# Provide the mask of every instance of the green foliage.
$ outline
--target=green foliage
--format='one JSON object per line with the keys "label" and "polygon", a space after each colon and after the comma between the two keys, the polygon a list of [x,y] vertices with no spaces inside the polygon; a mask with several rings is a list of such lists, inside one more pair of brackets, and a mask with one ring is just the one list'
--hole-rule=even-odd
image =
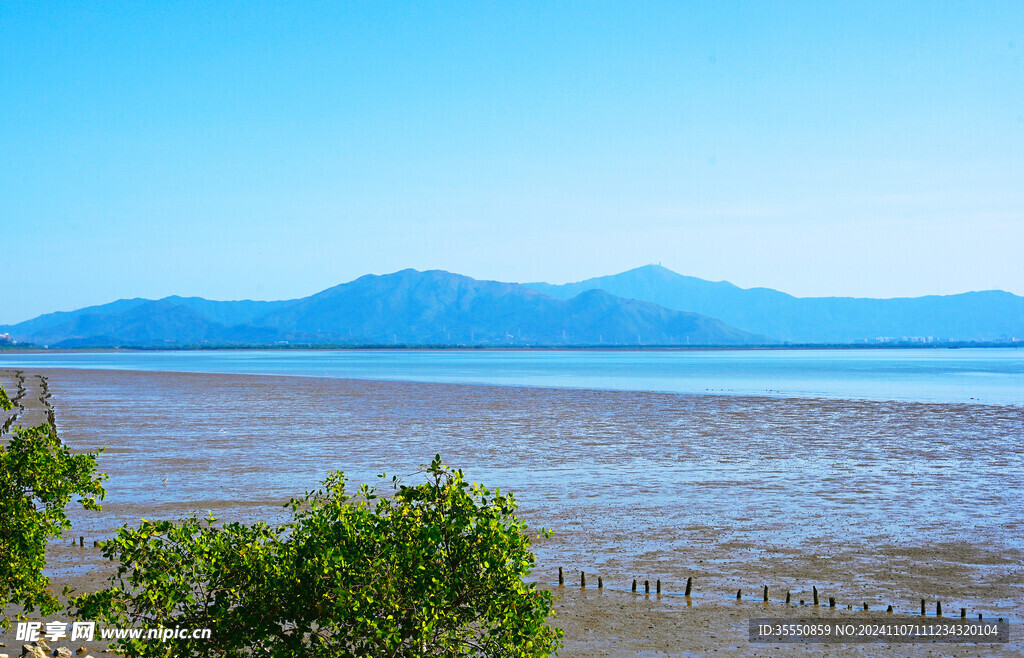
{"label": "green foliage", "polygon": [[466,481],[462,472],[445,467],[437,456],[426,472],[426,482],[406,487],[393,478],[391,497],[380,498],[367,484],[350,496],[343,474],[330,474],[321,489],[289,502],[294,520],[282,526],[228,524],[221,527],[194,517],[177,523],[144,521],[138,528],[122,528],[117,536],[104,544],[104,555],[120,564],[109,588],[71,601],[76,615],[118,626],[211,628],[210,640],[122,641],[120,648],[132,656],[445,656],[460,655],[545,656],[561,645],[561,632],[546,625],[553,597],[522,580],[535,565],[525,524],[515,517],[515,498]]}
{"label": "green foliage", "polygon": [[[99,509],[99,503],[105,493],[101,483],[107,476],[95,473],[97,453],[73,454],[59,438],[51,425],[45,424],[32,428],[13,427],[8,445],[0,445],[0,611],[0,629],[10,627],[9,605],[20,605],[27,613],[39,609],[44,615],[56,612],[60,607],[44,574],[46,542],[71,526],[65,511],[74,496],[78,496],[82,505],[88,509]],[[0,398],[0,403],[7,399],[5,392]]]}
{"label": "green foliage", "polygon": [[6,392],[4,388],[0,385],[0,410],[8,411],[13,409],[13,405]]}

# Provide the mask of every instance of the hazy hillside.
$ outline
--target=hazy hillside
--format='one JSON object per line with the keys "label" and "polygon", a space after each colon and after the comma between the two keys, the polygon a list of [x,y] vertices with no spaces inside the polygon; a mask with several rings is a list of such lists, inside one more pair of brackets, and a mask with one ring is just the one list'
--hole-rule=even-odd
{"label": "hazy hillside", "polygon": [[[62,339],[72,335],[85,337],[102,333],[105,322],[108,330],[119,322],[129,323],[133,321],[132,311],[143,306],[147,307],[156,319],[162,309],[174,307],[194,311],[197,317],[206,322],[231,326],[251,322],[254,318],[292,302],[289,301],[212,301],[197,297],[182,298],[176,295],[155,301],[141,298],[123,299],[106,304],[87,307],[73,311],[48,313],[14,325],[7,325],[4,330],[18,336],[34,336],[46,344],[50,338]],[[143,317],[148,312],[142,311]]]}
{"label": "hazy hillside", "polygon": [[254,345],[279,344],[545,346],[574,345],[747,345],[779,342],[820,344],[861,343],[885,337],[965,341],[996,341],[1024,337],[1024,298],[1001,291],[970,292],[958,295],[895,299],[799,298],[766,288],[743,289],[726,282],[711,282],[678,274],[659,266],[646,266],[618,274],[565,285],[507,283],[477,280],[450,272],[405,270],[386,275],[367,275],[302,299],[283,301],[213,301],[195,297],[169,297],[159,300],[127,299],[74,311],[47,314],[16,325],[0,327],[18,341],[58,347],[119,346]]}
{"label": "hazy hillside", "polygon": [[277,343],[376,345],[406,344],[425,345],[729,345],[762,344],[772,340],[732,328],[715,319],[691,313],[670,310],[649,302],[623,299],[601,291],[587,291],[564,301],[518,284],[478,280],[442,271],[419,272],[411,269],[382,276],[368,275],[302,299],[285,302],[216,302],[198,298],[171,297],[156,301],[126,300],[65,314],[54,314],[5,328],[16,340],[58,347],[113,346],[170,346],[211,344],[264,345]]}
{"label": "hazy hillside", "polygon": [[694,312],[716,318],[739,329],[796,343],[853,343],[885,337],[929,337],[962,341],[997,341],[1013,337],[1024,338],[1024,298],[1002,291],[970,292],[956,295],[885,299],[831,297],[819,298],[799,298],[774,290],[763,288],[742,289],[727,282],[713,282],[678,274],[660,266],[650,265],[618,274],[562,285],[530,283],[528,287],[566,300],[588,290],[598,289],[622,297],[651,301],[671,309]]}

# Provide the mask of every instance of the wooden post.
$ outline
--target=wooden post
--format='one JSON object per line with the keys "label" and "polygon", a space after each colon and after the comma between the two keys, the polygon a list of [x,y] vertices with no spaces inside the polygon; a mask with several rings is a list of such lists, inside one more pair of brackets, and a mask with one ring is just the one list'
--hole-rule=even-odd
{"label": "wooden post", "polygon": [[659,578],[656,582],[656,592],[659,596],[661,593],[661,582]]}
{"label": "wooden post", "polygon": [[738,589],[736,596],[736,600],[738,600],[738,601],[742,599],[742,590],[740,589]]}
{"label": "wooden post", "polygon": [[786,605],[790,605],[791,601],[791,592],[787,591],[786,598],[785,603],[786,601]]}
{"label": "wooden post", "polygon": [[637,592],[637,583],[636,579],[633,579],[632,584],[632,592],[635,593]]}
{"label": "wooden post", "polygon": [[829,606],[830,608],[834,608],[836,607],[835,598],[830,596],[829,601]]}
{"label": "wooden post", "polygon": [[980,622],[983,618],[981,613],[978,613],[978,619]]}
{"label": "wooden post", "polygon": [[921,616],[926,616],[926,603],[925,599],[921,599]]}
{"label": "wooden post", "polygon": [[685,594],[686,598],[691,596],[692,586],[692,581],[693,581],[692,577],[688,577],[685,590]]}
{"label": "wooden post", "polygon": [[865,610],[869,610],[869,607],[867,602],[864,602],[863,605],[863,609]]}
{"label": "wooden post", "polygon": [[644,582],[645,594],[649,594],[650,592],[650,587],[649,580],[645,580]]}
{"label": "wooden post", "polygon": [[79,538],[79,545],[84,548],[84,538],[85,537],[81,536]]}
{"label": "wooden post", "polygon": [[581,584],[581,588],[585,588],[586,586],[586,581],[585,572],[581,570],[581,581],[580,579]]}
{"label": "wooden post", "polygon": [[816,586],[814,586],[813,589],[813,604],[816,606],[820,605],[819,604],[819,595]]}
{"label": "wooden post", "polygon": [[559,566],[558,575],[558,584],[561,586],[565,585],[564,584],[564,579],[563,568]]}
{"label": "wooden post", "polygon": [[941,601],[937,601],[936,606],[936,616],[941,618],[942,614],[942,610]]}
{"label": "wooden post", "polygon": [[598,589],[603,589],[603,580],[601,576],[599,576],[598,579]]}
{"label": "wooden post", "polygon": [[887,606],[887,613],[893,613],[893,608],[891,604]]}
{"label": "wooden post", "polygon": [[768,585],[764,585],[763,590],[763,601],[767,603],[768,601],[769,603],[769,587]]}
{"label": "wooden post", "polygon": [[966,618],[966,608],[961,608],[961,618],[964,619]]}

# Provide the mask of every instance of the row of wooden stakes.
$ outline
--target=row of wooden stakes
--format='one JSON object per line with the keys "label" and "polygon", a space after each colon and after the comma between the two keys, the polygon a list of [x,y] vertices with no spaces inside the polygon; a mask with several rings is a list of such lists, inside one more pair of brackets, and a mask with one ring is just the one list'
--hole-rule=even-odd
{"label": "row of wooden stakes", "polygon": [[[17,421],[21,412],[25,411],[24,407],[21,403],[27,392],[25,385],[25,377],[23,371],[17,370],[15,374],[18,381],[18,388],[17,393],[11,401],[15,408],[12,413],[0,427],[0,435],[6,434],[14,425]],[[38,376],[43,393],[38,399],[46,410],[47,421],[56,433],[56,422],[54,409],[48,400],[51,396],[48,387],[48,382],[45,376]]]}
{"label": "row of wooden stakes", "polygon": [[[684,597],[691,597],[693,585],[693,578],[688,576],[685,588]],[[819,607],[820,601],[819,593],[816,586],[812,587],[813,605]],[[768,585],[763,585],[763,602],[767,604],[770,600],[770,589]],[[564,586],[564,575],[563,568],[559,566],[558,575],[558,585]],[[935,612],[938,617],[943,616],[942,605],[941,601],[936,601]],[[927,616],[926,599],[921,599],[920,615]],[[585,572],[580,571],[580,587],[584,589],[587,585]],[[662,586],[661,579],[656,579],[656,594],[662,594]],[[644,594],[650,594],[650,580],[644,580]],[[837,608],[835,597],[829,597],[828,604],[830,608]],[[785,601],[785,605],[792,605],[791,592],[787,591]],[[633,594],[637,592],[638,581],[633,578],[631,590]],[[604,589],[603,578],[598,575],[597,584],[598,589]],[[960,618],[967,618],[967,608],[960,608]],[[737,589],[736,600],[742,600],[742,589]],[[894,612],[893,606],[889,604],[885,612],[890,613]],[[863,602],[863,610],[870,610],[869,603]],[[978,612],[978,620],[983,620],[983,615]],[[799,605],[806,605],[805,600],[800,600]],[[853,605],[847,605],[847,609],[852,609]]]}
{"label": "row of wooden stakes", "polygon": [[[685,591],[685,596],[691,596],[693,579],[688,577]],[[580,571],[580,587],[586,588],[586,572]],[[564,575],[563,568],[559,566],[558,585],[564,585]],[[660,578],[656,582],[656,594],[662,594],[662,584]],[[650,580],[644,580],[644,589],[646,594],[650,594]],[[603,589],[603,578],[598,575],[597,585],[598,589]],[[632,592],[636,593],[638,580],[634,579],[632,582]]]}
{"label": "row of wooden stakes", "polygon": [[[84,537],[80,536],[77,541],[73,539],[71,541],[71,545],[73,548],[76,544],[80,547],[84,548],[85,544],[85,540]],[[94,548],[99,546],[99,540],[94,540],[92,544]]]}
{"label": "row of wooden stakes", "polygon": [[18,386],[16,394],[10,400],[14,407],[11,414],[0,428],[0,435],[6,434],[17,420],[20,412],[24,410],[23,406],[20,403],[26,393],[24,372],[20,370],[16,370],[15,375],[18,381]]}

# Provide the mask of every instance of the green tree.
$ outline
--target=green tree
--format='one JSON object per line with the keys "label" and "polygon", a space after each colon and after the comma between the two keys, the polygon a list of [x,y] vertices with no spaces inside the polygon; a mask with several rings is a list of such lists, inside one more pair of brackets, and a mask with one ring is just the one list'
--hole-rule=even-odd
{"label": "green tree", "polygon": [[[40,610],[44,615],[60,610],[60,604],[49,587],[49,580],[44,575],[46,543],[71,527],[66,512],[67,506],[75,496],[86,509],[98,510],[105,493],[102,485],[105,475],[96,473],[96,453],[72,454],[69,449],[58,437],[52,424],[44,424],[33,428],[11,427],[9,441],[0,447],[0,611],[0,629],[9,628],[11,623],[10,606],[21,606],[25,612]],[[5,391],[0,386],[0,408],[10,411],[13,406]]]}
{"label": "green tree", "polygon": [[104,555],[119,564],[109,588],[79,597],[71,603],[76,615],[118,626],[212,629],[210,640],[123,641],[119,647],[130,655],[149,656],[493,656],[546,656],[558,650],[562,632],[545,624],[553,606],[551,594],[523,581],[535,564],[526,525],[516,517],[514,496],[467,482],[462,472],[447,468],[436,456],[420,485],[406,487],[393,478],[391,495],[383,498],[365,484],[353,495],[347,494],[344,474],[330,474],[321,489],[289,502],[293,521],[279,526],[230,524],[215,526],[215,519],[153,522],[144,520],[138,528],[124,528],[104,546]]}

